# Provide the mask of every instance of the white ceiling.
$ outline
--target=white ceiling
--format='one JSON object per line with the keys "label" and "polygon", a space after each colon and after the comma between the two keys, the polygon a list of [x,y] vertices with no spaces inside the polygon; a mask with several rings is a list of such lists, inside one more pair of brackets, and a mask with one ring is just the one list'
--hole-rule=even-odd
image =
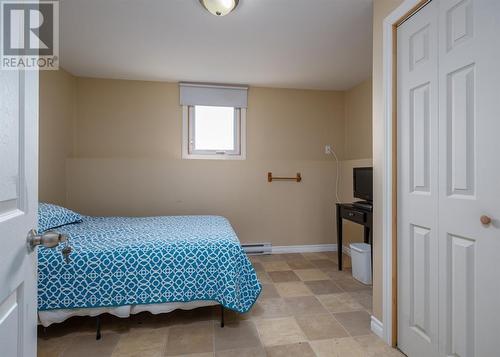
{"label": "white ceiling", "polygon": [[77,76],[148,80],[213,82],[291,88],[346,90],[370,77],[372,52],[372,0],[240,0],[240,4],[234,12],[219,19],[203,9],[198,0],[61,0],[61,28],[60,32],[61,50],[61,66]]}

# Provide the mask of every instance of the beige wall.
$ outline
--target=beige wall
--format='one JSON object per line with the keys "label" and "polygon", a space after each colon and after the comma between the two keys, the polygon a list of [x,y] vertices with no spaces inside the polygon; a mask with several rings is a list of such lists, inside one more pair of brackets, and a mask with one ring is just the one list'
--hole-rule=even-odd
{"label": "beige wall", "polygon": [[[242,242],[271,242],[275,245],[291,245],[335,243],[334,198],[334,178],[336,173],[332,158],[324,154],[324,144],[333,144],[340,158],[344,156],[344,92],[250,88],[247,121],[247,161],[181,160],[181,110],[179,103],[177,83],[169,83],[78,78],[75,131],[75,153],[68,163],[67,194],[69,206],[86,214],[111,215],[219,214],[230,218]],[[267,171],[280,175],[292,175],[301,171],[304,180],[300,183],[286,182],[267,183]]]}
{"label": "beige wall", "polygon": [[370,79],[363,82],[345,93],[345,160],[351,160],[372,158],[372,80]]}
{"label": "beige wall", "polygon": [[[369,79],[345,92],[345,146],[344,159],[341,164],[340,196],[341,202],[350,202],[354,201],[353,192],[353,180],[352,173],[354,167],[363,167],[372,166],[372,80]],[[357,224],[347,221],[343,221],[343,241],[344,247],[348,247],[351,242],[363,242],[363,227]]]}
{"label": "beige wall", "polygon": [[384,125],[383,72],[383,19],[393,10],[402,3],[402,0],[374,0],[373,29],[373,135],[373,154],[374,176],[374,244],[373,313],[378,320],[382,321],[382,289],[383,285],[382,274],[382,261],[383,257],[382,244],[382,211],[383,175],[384,169],[383,165],[385,136],[384,133]]}
{"label": "beige wall", "polygon": [[39,150],[40,154],[39,165],[39,197],[41,201],[66,205],[66,159],[71,155],[73,140],[72,125],[73,125],[75,102],[76,78],[65,71],[40,71],[39,106]]}

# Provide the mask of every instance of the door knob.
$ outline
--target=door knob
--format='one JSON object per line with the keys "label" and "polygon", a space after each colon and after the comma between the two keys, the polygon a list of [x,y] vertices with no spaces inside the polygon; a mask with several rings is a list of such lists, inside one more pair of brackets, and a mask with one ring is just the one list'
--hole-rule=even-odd
{"label": "door knob", "polygon": [[489,225],[491,222],[492,221],[490,217],[485,215],[482,215],[480,218],[481,223],[484,225]]}
{"label": "door knob", "polygon": [[49,231],[44,233],[40,235],[33,229],[28,232],[27,239],[27,244],[30,251],[34,250],[36,246],[41,245],[48,248],[53,248],[57,246],[62,242],[67,242],[68,240],[67,236],[54,231]]}

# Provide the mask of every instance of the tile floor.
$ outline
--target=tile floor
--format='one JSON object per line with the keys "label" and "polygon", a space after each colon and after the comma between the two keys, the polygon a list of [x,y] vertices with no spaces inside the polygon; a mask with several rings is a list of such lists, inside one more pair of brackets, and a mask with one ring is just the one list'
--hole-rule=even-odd
{"label": "tile floor", "polygon": [[297,356],[301,357],[316,356],[322,357],[404,356],[397,351],[388,347],[377,337],[370,332],[371,287],[362,285],[353,279],[350,270],[337,271],[336,253],[311,253],[258,256],[250,257],[263,286],[263,291],[257,302],[249,313],[242,315],[226,311],[225,315],[226,325],[222,330],[219,325],[220,310],[217,306],[187,311],[176,311],[169,314],[153,315],[146,313],[139,314],[125,320],[106,315],[103,319],[103,339],[95,341],[95,320],[91,318],[72,318],[61,324],[51,326],[45,331],[39,329],[38,356],[63,357],[75,356],[108,357],[128,357],[185,356],[200,357],[217,356],[222,357]]}

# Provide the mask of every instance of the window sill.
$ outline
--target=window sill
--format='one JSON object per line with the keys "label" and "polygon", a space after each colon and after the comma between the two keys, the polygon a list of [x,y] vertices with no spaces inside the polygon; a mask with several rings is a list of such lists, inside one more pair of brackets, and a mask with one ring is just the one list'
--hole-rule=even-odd
{"label": "window sill", "polygon": [[182,159],[203,160],[246,160],[246,156],[244,155],[224,155],[216,154],[212,155],[208,154],[200,155],[202,154],[193,154],[183,153],[182,158]]}

